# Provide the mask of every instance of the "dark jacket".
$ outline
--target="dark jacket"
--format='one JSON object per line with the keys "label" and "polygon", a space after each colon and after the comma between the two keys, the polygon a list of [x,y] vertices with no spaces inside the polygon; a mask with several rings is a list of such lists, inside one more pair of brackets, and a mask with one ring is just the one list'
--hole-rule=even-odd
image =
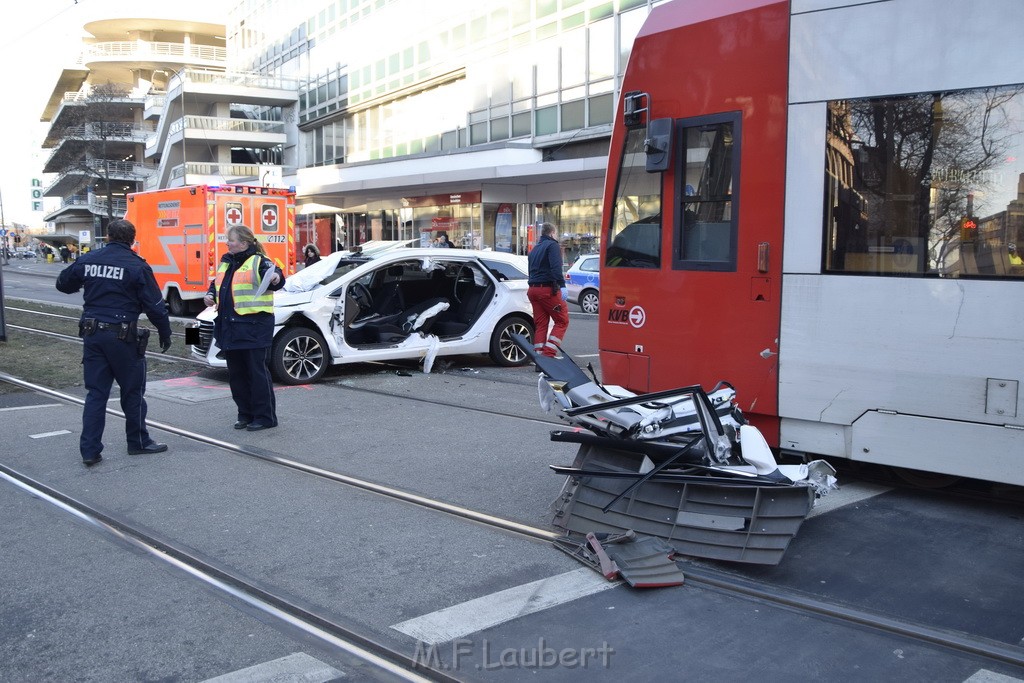
{"label": "dark jacket", "polygon": [[133,322],[144,312],[156,328],[161,339],[169,339],[171,335],[168,312],[150,266],[126,244],[119,242],[110,242],[104,248],[91,251],[82,255],[58,275],[55,288],[64,293],[75,293],[84,287],[83,319],[89,318],[108,323]]}
{"label": "dark jacket", "polygon": [[[217,299],[217,315],[214,322],[214,335],[217,345],[224,350],[234,350],[268,348],[272,345],[274,326],[274,314],[261,312],[240,315],[235,311],[231,288],[232,279],[236,269],[257,252],[251,247],[245,251],[235,254],[225,253],[220,262],[228,264],[228,269],[224,275],[220,290],[216,292],[216,279],[211,283],[207,292]],[[269,285],[270,292],[281,289],[285,283],[284,274],[267,258],[262,258],[259,267],[261,281],[276,271],[280,277],[279,283]]]}
{"label": "dark jacket", "polygon": [[529,274],[528,279],[529,285],[554,285],[560,288],[565,286],[562,265],[561,251],[559,243],[553,238],[543,234],[528,255]]}

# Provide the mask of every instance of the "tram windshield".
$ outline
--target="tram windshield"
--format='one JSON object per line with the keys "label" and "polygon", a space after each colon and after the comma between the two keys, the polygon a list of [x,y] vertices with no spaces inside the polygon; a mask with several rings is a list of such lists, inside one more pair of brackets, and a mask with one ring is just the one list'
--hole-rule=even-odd
{"label": "tram windshield", "polygon": [[1024,262],[1017,250],[1024,247],[1024,142],[1024,85],[1013,86],[832,102],[828,104],[824,233],[826,242],[824,271],[879,275],[953,277],[1024,278]]}
{"label": "tram windshield", "polygon": [[615,201],[611,218],[605,265],[611,267],[661,268],[661,209],[662,205],[661,188],[662,174],[646,172],[646,156],[644,150],[645,128],[628,130],[619,170]]}

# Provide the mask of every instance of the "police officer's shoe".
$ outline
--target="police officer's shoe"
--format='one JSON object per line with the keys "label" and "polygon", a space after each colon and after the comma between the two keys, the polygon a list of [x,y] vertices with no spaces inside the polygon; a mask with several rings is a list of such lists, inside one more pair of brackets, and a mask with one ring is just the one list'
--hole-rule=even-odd
{"label": "police officer's shoe", "polygon": [[145,445],[140,449],[129,449],[128,451],[129,455],[152,454],[167,451],[168,447],[166,444],[151,442]]}
{"label": "police officer's shoe", "polygon": [[252,423],[246,427],[246,430],[251,432],[256,431],[272,428],[277,426],[276,423],[272,424]]}
{"label": "police officer's shoe", "polygon": [[98,455],[94,458],[90,459],[83,459],[83,464],[87,467],[92,467],[98,464],[102,461],[102,456]]}
{"label": "police officer's shoe", "polygon": [[250,422],[248,421],[238,420],[233,426],[234,429],[239,430],[244,429],[249,426]]}

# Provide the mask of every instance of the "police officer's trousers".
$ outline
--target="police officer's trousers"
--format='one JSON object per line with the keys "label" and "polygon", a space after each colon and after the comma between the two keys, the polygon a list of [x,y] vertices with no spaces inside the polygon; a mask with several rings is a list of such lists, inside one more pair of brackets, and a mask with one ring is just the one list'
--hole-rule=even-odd
{"label": "police officer's trousers", "polygon": [[144,396],[146,380],[146,360],[137,353],[136,342],[118,340],[116,329],[105,329],[84,337],[83,369],[84,381],[87,392],[83,414],[83,425],[80,441],[80,449],[83,459],[90,460],[100,455],[103,449],[102,436],[104,431],[106,410],[112,384],[116,380],[120,389],[120,406],[125,415],[125,425],[128,450],[140,449],[151,442],[145,423],[147,406]]}

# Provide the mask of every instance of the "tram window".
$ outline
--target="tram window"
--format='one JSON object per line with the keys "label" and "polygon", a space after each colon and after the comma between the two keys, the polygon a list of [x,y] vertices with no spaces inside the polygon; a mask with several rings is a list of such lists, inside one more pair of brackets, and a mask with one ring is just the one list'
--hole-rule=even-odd
{"label": "tram window", "polygon": [[731,113],[681,121],[680,138],[682,148],[678,158],[683,165],[682,172],[677,174],[676,195],[682,203],[677,212],[679,224],[675,232],[673,264],[675,268],[695,270],[736,271],[736,244],[737,226],[734,199],[734,186],[738,177],[738,114]]}
{"label": "tram window", "polygon": [[628,130],[620,166],[605,263],[609,267],[661,268],[661,173],[647,173],[644,148],[645,130],[641,128]]}
{"label": "tram window", "polygon": [[824,239],[824,272],[898,276],[1003,278],[1024,278],[1024,263],[1016,248],[1024,248],[1024,177],[1013,160],[1024,158],[1024,85],[829,102],[827,109]]}

